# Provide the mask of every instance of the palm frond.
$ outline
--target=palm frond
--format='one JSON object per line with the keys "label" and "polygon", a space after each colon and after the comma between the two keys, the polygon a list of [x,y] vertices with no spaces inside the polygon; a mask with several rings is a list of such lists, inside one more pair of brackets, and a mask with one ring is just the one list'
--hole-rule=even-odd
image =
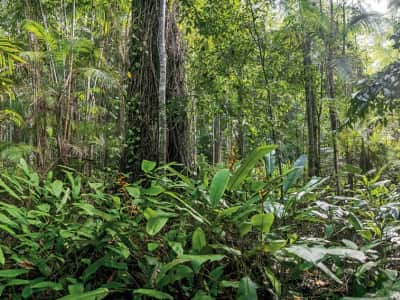
{"label": "palm frond", "polygon": [[373,30],[377,28],[381,21],[382,17],[382,15],[378,13],[374,12],[371,12],[361,11],[356,14],[352,16],[348,24],[348,29],[354,29],[352,28],[362,27],[367,30]]}
{"label": "palm frond", "polygon": [[115,89],[119,88],[119,84],[118,77],[113,73],[108,71],[95,68],[82,68],[78,70],[87,78],[90,78],[96,81],[105,88],[108,89]]}

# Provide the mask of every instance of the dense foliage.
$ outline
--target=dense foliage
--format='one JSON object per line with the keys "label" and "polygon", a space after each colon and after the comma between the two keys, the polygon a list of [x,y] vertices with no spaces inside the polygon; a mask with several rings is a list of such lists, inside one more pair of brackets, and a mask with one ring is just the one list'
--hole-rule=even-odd
{"label": "dense foliage", "polygon": [[367,9],[367,1],[331,0],[212,0],[90,0],[0,0],[0,299],[23,299],[97,300],[104,299],[239,299],[400,299],[400,141],[398,108],[400,95],[400,41],[399,0],[380,2],[391,9],[384,15]]}

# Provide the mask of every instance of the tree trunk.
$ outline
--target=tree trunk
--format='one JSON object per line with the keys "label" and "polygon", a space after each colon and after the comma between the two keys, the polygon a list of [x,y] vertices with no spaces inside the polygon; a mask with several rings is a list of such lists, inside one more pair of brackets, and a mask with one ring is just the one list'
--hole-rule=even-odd
{"label": "tree trunk", "polygon": [[192,170],[195,153],[194,155],[193,150],[195,143],[191,141],[191,124],[189,116],[190,101],[187,93],[186,82],[186,68],[185,64],[186,58],[186,48],[177,24],[178,4],[176,0],[167,12],[167,52],[168,56],[167,79],[167,108],[168,134],[168,151],[167,162],[177,162]]}
{"label": "tree trunk", "polygon": [[330,34],[328,44],[328,57],[327,70],[328,92],[328,96],[331,102],[329,108],[329,112],[331,129],[332,139],[333,153],[333,157],[334,177],[336,185],[336,193],[340,195],[340,185],[338,173],[339,169],[338,152],[337,138],[338,122],[337,113],[335,105],[334,75],[333,70],[334,46],[334,40],[335,36],[334,29],[334,13],[333,0],[330,0]]}
{"label": "tree trunk", "polygon": [[166,100],[167,76],[167,62],[166,39],[166,5],[166,0],[160,0],[159,28],[158,37],[159,35],[159,57],[160,65],[159,88],[158,87],[159,95],[159,132],[159,162],[164,164],[168,162],[167,161],[168,142]]}
{"label": "tree trunk", "polygon": [[[131,77],[127,93],[126,104],[126,144],[121,161],[121,169],[126,172],[131,172],[135,178],[140,174],[140,164],[143,159],[160,162],[163,156],[166,162],[173,161],[190,165],[191,159],[189,137],[190,127],[186,110],[188,101],[186,95],[184,65],[184,53],[181,38],[175,17],[178,4],[173,3],[171,11],[166,4],[165,12],[166,24],[164,47],[159,43],[160,19],[161,14],[160,9],[161,0],[132,0],[132,37],[129,58],[130,62],[129,73]],[[165,49],[166,53],[160,53],[161,48]]]}
{"label": "tree trunk", "polygon": [[309,33],[305,33],[304,44],[304,63],[305,85],[306,107],[306,112],[308,135],[308,173],[310,177],[319,176],[320,170],[320,162],[318,144],[318,128],[319,126],[317,116],[318,115],[314,92],[311,53],[312,41],[311,37]]}

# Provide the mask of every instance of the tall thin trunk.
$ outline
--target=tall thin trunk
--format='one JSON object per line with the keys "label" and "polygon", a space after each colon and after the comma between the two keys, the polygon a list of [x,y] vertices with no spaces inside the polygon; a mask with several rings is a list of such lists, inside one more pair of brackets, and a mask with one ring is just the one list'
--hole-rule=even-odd
{"label": "tall thin trunk", "polygon": [[159,159],[160,163],[166,163],[167,161],[168,142],[166,101],[167,72],[167,62],[166,39],[166,0],[160,0],[159,32],[159,56],[160,64],[159,87],[159,128],[160,132],[159,137],[159,152],[160,156]]}
{"label": "tall thin trunk", "polygon": [[335,36],[334,11],[333,0],[329,0],[330,8],[330,33],[328,41],[328,57],[327,70],[328,92],[328,96],[331,102],[329,108],[329,112],[331,129],[333,152],[333,157],[334,177],[336,185],[336,193],[340,195],[340,185],[338,171],[339,173],[339,164],[338,149],[337,140],[338,120],[337,113],[335,105],[334,72],[333,73],[334,45]]}
{"label": "tall thin trunk", "polygon": [[[41,94],[41,81],[40,63],[35,59],[32,64],[32,76],[33,98],[33,121],[35,130],[36,138],[36,146],[38,150],[38,166],[40,170],[45,170],[46,166],[46,162],[49,158],[50,152],[48,148],[47,134],[46,129],[47,125],[46,120],[47,119],[46,112],[46,104]],[[35,21],[37,21],[37,14],[30,0],[25,0],[26,8],[26,17]],[[40,51],[39,43],[37,37],[33,33],[29,33],[29,38],[30,46],[33,51],[38,52]]]}
{"label": "tall thin trunk", "polygon": [[319,176],[320,170],[320,163],[318,145],[318,132],[317,109],[314,92],[312,67],[311,54],[312,40],[309,33],[305,33],[304,42],[304,66],[305,84],[306,108],[306,112],[308,135],[308,172],[310,177],[315,176]]}

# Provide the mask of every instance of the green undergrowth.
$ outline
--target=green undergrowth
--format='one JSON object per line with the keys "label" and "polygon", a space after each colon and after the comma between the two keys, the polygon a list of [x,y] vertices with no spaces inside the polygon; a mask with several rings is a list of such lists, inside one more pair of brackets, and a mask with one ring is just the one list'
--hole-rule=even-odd
{"label": "green undergrowth", "polygon": [[302,156],[292,165],[285,166],[283,177],[276,175],[273,146],[264,146],[255,150],[242,162],[235,165],[233,170],[208,168],[201,171],[197,178],[189,178],[176,171],[171,164],[157,168],[155,163],[147,161],[142,162],[143,180],[120,187],[83,177],[72,170],[64,168],[62,180],[56,179],[51,172],[43,179],[22,160],[12,173],[3,172],[0,177],[0,266],[0,287],[1,299],[58,299],[62,300],[137,299],[192,299],[197,300],[220,299],[354,299],[397,299],[400,292],[399,265],[400,227],[399,216],[398,187],[389,180],[382,180],[382,172],[356,176],[357,182],[350,196],[333,196],[327,179],[313,178],[307,182],[303,182],[306,159]]}

